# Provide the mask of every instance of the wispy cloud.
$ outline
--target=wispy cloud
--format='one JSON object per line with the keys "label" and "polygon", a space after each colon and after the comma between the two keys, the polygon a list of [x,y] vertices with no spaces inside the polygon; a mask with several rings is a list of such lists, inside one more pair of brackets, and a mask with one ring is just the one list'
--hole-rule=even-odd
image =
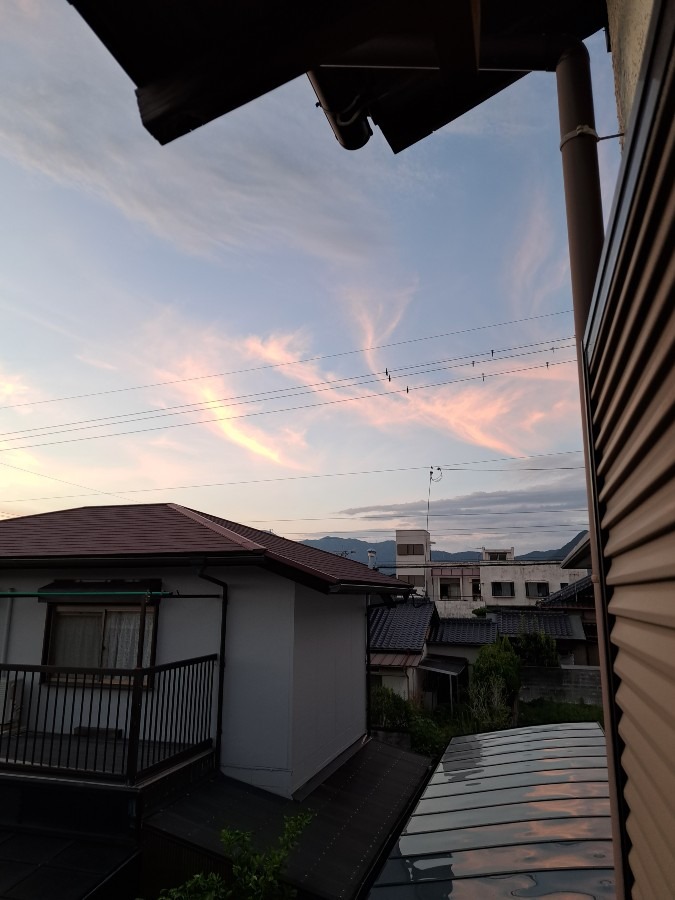
{"label": "wispy cloud", "polygon": [[26,19],[36,13],[10,1],[2,48],[3,103],[0,109],[0,152],[32,171],[38,171],[61,183],[99,198],[131,220],[190,254],[212,256],[232,252],[257,252],[270,247],[289,248],[336,265],[361,264],[377,249],[382,250],[387,223],[347,175],[348,160],[335,148],[330,166],[319,149],[330,136],[309,121],[316,114],[309,86],[301,82],[285,87],[283,105],[272,95],[162,149],[141,127],[131,84],[73,10],[42,3],[38,5],[41,28],[30,31]]}

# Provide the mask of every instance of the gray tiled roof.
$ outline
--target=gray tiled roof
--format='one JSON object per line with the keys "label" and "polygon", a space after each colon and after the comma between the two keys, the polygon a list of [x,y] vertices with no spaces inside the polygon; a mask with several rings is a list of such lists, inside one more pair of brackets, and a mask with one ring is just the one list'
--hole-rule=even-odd
{"label": "gray tiled roof", "polygon": [[517,611],[501,611],[496,614],[496,623],[500,634],[509,636],[524,633],[533,633],[538,632],[556,639],[584,639],[583,629],[581,625],[581,633],[576,626],[575,618],[564,613],[551,612]]}
{"label": "gray tiled roof", "polygon": [[471,618],[457,618],[441,619],[439,625],[431,631],[428,643],[445,644],[480,645],[492,643],[497,639],[497,625],[491,619]]}
{"label": "gray tiled roof", "polygon": [[574,604],[594,606],[592,576],[588,575],[571,583],[566,587],[558,591],[539,601],[540,607],[547,607],[561,605],[570,605]]}
{"label": "gray tiled roof", "polygon": [[377,607],[370,610],[370,642],[371,650],[410,651],[422,652],[428,628],[435,611],[435,605],[430,601],[417,606],[412,600],[393,608],[387,607]]}

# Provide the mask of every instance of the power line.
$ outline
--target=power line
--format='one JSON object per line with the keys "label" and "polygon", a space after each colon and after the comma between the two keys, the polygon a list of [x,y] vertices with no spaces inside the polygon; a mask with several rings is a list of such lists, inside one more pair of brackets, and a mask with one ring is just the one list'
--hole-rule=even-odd
{"label": "power line", "polygon": [[[311,384],[220,398],[169,407],[160,411],[152,409],[50,425],[40,426],[0,433],[3,442],[22,440],[27,436],[40,437],[104,427],[108,425],[118,425],[164,418],[211,410],[215,404],[222,403],[231,406],[242,406],[305,395],[381,382],[381,376],[387,375],[390,383],[393,378],[399,380],[406,376],[393,373],[410,368],[420,368],[424,365],[434,366],[422,371],[408,374],[421,375],[448,369],[468,367],[469,362],[461,362],[457,365],[439,365],[466,359],[472,360],[472,368],[481,355],[488,357],[482,363],[490,363],[560,350],[574,349],[574,345],[549,346],[556,340],[491,351],[471,356],[467,356],[397,369],[340,379],[322,381]],[[502,353],[542,345],[546,346],[545,350],[534,350],[494,358],[494,353]],[[570,338],[555,339],[564,342]]]}
{"label": "power line", "polygon": [[[132,494],[232,486],[236,486],[341,477],[352,477],[379,474],[392,474],[428,470],[428,465],[418,466],[313,474],[290,476],[279,476],[272,478],[166,486],[149,488],[125,489],[124,494]],[[505,457],[482,460],[474,460],[440,467],[447,471],[460,466],[482,465],[486,463],[514,461],[529,459],[546,458],[583,453],[583,450],[566,450],[547,453]],[[38,473],[18,466],[0,462],[0,466],[23,472],[30,475],[82,488],[93,492],[93,495],[108,493],[42,473]],[[57,499],[71,499],[92,496],[92,495],[66,495],[0,500],[5,503],[34,502]],[[484,469],[468,470],[469,471],[485,471]],[[580,508],[575,511],[586,511]],[[409,514],[398,514],[401,517]],[[112,493],[111,496],[120,496]]]}
{"label": "power line", "polygon": [[334,353],[308,357],[298,360],[246,368],[211,374],[171,380],[67,396],[0,406],[0,410],[47,404],[127,392],[214,378],[281,368],[378,350],[387,349],[432,340],[517,324],[569,314],[573,311],[567,310],[537,315],[509,321],[474,327],[428,336]]}
{"label": "power line", "polygon": [[577,361],[572,359],[520,368],[503,372],[489,373],[480,372],[480,375],[457,379],[391,390],[384,393],[378,392],[357,397],[344,398],[316,403],[255,412],[243,413],[225,417],[220,416],[191,422],[176,423],[106,434],[92,435],[34,444],[24,444],[17,447],[0,447],[0,452],[8,452],[18,449],[29,449],[47,446],[53,446],[99,439],[132,435],[170,429],[255,417],[259,416],[292,412],[385,397],[397,394],[409,394],[413,392],[443,386],[468,382],[509,375],[572,363]]}

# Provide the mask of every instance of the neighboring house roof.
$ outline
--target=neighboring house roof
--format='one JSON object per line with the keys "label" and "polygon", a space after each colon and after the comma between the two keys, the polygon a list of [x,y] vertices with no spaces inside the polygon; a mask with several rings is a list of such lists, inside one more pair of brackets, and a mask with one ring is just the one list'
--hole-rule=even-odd
{"label": "neighboring house roof", "polygon": [[459,618],[441,619],[437,627],[433,628],[429,636],[428,644],[436,644],[482,645],[492,643],[497,639],[497,626],[495,622],[489,619],[480,619],[475,617],[470,619],[466,618]]}
{"label": "neighboring house roof", "polygon": [[559,566],[564,569],[582,568],[591,569],[591,564],[590,537],[587,532],[572,549],[562,561]]}
{"label": "neighboring house roof", "polygon": [[422,659],[422,653],[390,652],[377,652],[370,654],[370,662],[372,667],[395,668],[414,668],[418,666]]}
{"label": "neighboring house roof", "polygon": [[303,896],[328,900],[353,900],[387,846],[392,833],[397,833],[428,776],[430,759],[372,739],[307,796],[293,800],[285,799],[219,775],[192,787],[188,793],[146,819],[143,826],[165,847],[179,847],[201,860],[206,855],[216,868],[225,867],[220,833],[224,826],[253,832],[255,847],[269,847],[276,841],[283,828],[284,817],[311,811],[312,817],[290,854],[283,879],[301,891]]}
{"label": "neighboring house roof", "polygon": [[539,601],[539,607],[563,606],[576,604],[594,606],[594,596],[592,579],[592,575],[587,575],[564,588]]}
{"label": "neighboring house roof", "polygon": [[428,629],[435,612],[435,605],[432,601],[417,605],[412,600],[394,607],[376,607],[371,609],[369,617],[370,629],[370,651],[379,650],[413,652],[422,653]]}
{"label": "neighboring house roof", "polygon": [[511,729],[492,733],[453,738],[368,895],[369,900],[407,900],[411,898],[486,897],[492,898],[535,897],[614,897],[614,865],[605,737],[596,723],[575,723]]}
{"label": "neighboring house roof", "polygon": [[303,575],[329,590],[369,588],[376,593],[410,593],[409,585],[357,562],[257,529],[171,503],[84,507],[10,519],[0,521],[0,565],[14,565],[29,561],[89,561],[103,558],[113,561],[154,558],[181,559],[226,563],[228,559],[271,568],[291,578]]}
{"label": "neighboring house roof", "polygon": [[501,635],[514,636],[523,633],[539,633],[547,635],[555,639],[585,640],[585,634],[579,616],[558,612],[512,611],[500,611],[494,615],[498,631]]}

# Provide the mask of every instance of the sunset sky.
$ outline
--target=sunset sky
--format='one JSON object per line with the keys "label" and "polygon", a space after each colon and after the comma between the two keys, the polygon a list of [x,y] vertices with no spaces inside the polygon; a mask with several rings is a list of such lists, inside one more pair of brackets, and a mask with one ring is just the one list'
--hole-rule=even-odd
{"label": "sunset sky", "polygon": [[[436,547],[452,550],[501,545],[524,550],[561,546],[587,523],[554,75],[535,73],[430,138],[395,157],[377,130],[364,149],[350,154],[339,146],[303,78],[163,148],[140,125],[133,85],[67,1],[6,0],[0,10],[0,255],[0,518],[105,503],[175,502],[299,539],[331,534],[377,540],[392,538],[394,528],[425,525],[431,466],[430,523]],[[601,33],[590,39],[599,134],[617,132],[610,60]],[[606,218],[620,161],[616,139],[599,144]]]}

